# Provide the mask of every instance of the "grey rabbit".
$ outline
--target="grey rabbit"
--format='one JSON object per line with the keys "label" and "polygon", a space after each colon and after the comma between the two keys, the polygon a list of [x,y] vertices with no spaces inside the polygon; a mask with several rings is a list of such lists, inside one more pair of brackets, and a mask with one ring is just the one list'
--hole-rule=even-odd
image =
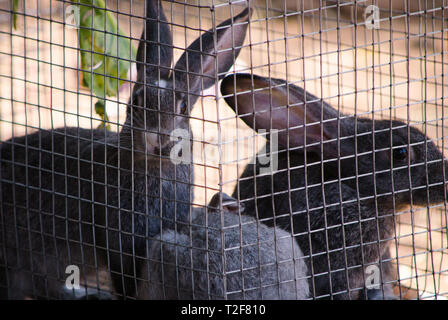
{"label": "grey rabbit", "polygon": [[[301,250],[291,235],[282,229],[270,227],[257,222],[255,218],[244,214],[244,208],[233,198],[224,193],[215,193],[207,208],[195,208],[192,212],[192,221],[191,226],[178,231],[168,230],[151,240],[149,266],[149,274],[151,278],[148,291],[150,299],[305,299],[309,297],[309,288],[307,276],[307,269]],[[217,210],[220,206],[221,197],[222,211]]]}
{"label": "grey rabbit", "polygon": [[[119,133],[70,127],[48,130],[39,130],[34,133],[0,142],[0,192],[1,198],[0,225],[0,299],[43,298],[67,298],[67,290],[61,290],[67,277],[64,269],[69,265],[79,266],[82,286],[89,275],[95,276],[99,270],[107,270],[110,275],[114,293],[121,298],[137,298],[149,239],[164,230],[190,221],[190,203],[192,199],[193,172],[190,161],[176,163],[170,159],[170,151],[179,140],[171,141],[170,134],[174,129],[182,129],[189,134],[189,113],[201,91],[215,84],[215,74],[222,75],[231,67],[239,53],[244,40],[250,14],[249,6],[239,14],[221,23],[216,29],[205,32],[190,45],[172,68],[173,48],[171,32],[160,0],[146,1],[146,24],[139,44],[137,56],[137,80],[127,107],[125,123]],[[192,150],[180,149],[178,155],[191,161],[191,155],[181,154]],[[218,70],[215,69],[215,56],[219,61]]]}
{"label": "grey rabbit", "polygon": [[[247,212],[255,215],[264,223],[280,227],[294,235],[308,261],[310,273],[310,290],[313,297],[323,299],[396,299],[392,285],[396,278],[389,250],[395,231],[395,213],[410,205],[425,206],[441,203],[446,199],[445,173],[448,169],[445,158],[435,145],[423,132],[403,122],[395,120],[374,120],[339,113],[327,103],[297,86],[280,79],[271,79],[249,74],[228,75],[221,83],[221,93],[229,105],[245,123],[255,130],[266,129],[271,135],[266,151],[278,140],[278,150],[272,149],[274,154],[278,155],[278,166],[273,172],[260,174],[260,168],[267,167],[258,161],[245,167],[232,196],[244,204]],[[380,281],[373,282],[375,269]]]}

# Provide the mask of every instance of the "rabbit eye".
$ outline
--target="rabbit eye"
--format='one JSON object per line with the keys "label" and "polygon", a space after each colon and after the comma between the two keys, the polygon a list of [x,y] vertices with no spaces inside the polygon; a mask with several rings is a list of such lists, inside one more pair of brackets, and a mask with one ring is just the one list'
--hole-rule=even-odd
{"label": "rabbit eye", "polygon": [[407,147],[401,147],[403,148],[398,148],[393,150],[393,156],[394,160],[401,161],[405,160],[406,159],[408,155],[408,151]]}
{"label": "rabbit eye", "polygon": [[179,104],[179,113],[182,114],[186,114],[187,110],[187,106],[185,102],[183,101],[182,100]]}

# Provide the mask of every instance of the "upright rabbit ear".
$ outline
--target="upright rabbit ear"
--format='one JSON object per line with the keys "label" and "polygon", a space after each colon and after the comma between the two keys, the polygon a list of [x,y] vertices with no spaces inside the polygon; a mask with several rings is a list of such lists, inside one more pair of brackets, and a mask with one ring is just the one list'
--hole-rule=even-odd
{"label": "upright rabbit ear", "polygon": [[[217,72],[219,79],[224,76],[219,73],[225,73],[233,65],[239,54],[245,38],[251,13],[250,6],[236,16],[225,21],[216,27],[216,46],[213,28],[206,32],[192,43],[178,61],[175,67],[176,86],[181,86],[190,93],[197,94],[215,84],[215,76]],[[217,61],[218,70],[214,67]],[[187,83],[187,74],[189,77]]]}
{"label": "upright rabbit ear", "polygon": [[173,53],[172,36],[160,0],[146,0],[146,21],[145,28],[143,31],[137,54],[137,65],[138,81],[142,83],[146,79],[157,81],[159,80],[159,69],[160,71],[160,78],[165,80],[169,78],[171,64]]}
{"label": "upright rabbit ear", "polygon": [[[236,74],[227,76],[221,83],[221,92],[227,103],[241,118],[247,124],[255,130],[265,129],[268,133],[272,129],[279,129],[278,142],[284,147],[296,147],[311,144],[325,140],[336,139],[338,135],[338,127],[337,122],[338,112],[322,100],[294,85],[288,84],[285,80],[269,79],[249,74]],[[306,134],[304,129],[306,123]]]}

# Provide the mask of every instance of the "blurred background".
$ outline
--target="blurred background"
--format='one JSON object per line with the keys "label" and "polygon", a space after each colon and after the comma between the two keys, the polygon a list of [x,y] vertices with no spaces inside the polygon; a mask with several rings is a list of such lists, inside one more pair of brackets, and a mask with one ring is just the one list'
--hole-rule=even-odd
{"label": "blurred background", "polygon": [[[230,72],[240,71],[285,79],[324,99],[345,113],[376,119],[393,117],[406,121],[427,133],[446,154],[448,131],[447,119],[448,65],[448,0],[380,0],[376,1],[256,0],[246,43],[237,62]],[[65,24],[68,1],[44,0],[19,0],[17,11],[17,28],[13,28],[11,0],[0,0],[0,141],[43,128],[47,129],[65,126],[97,127],[103,122],[94,109],[97,98],[84,86],[80,63],[77,29]],[[244,167],[265,141],[239,120],[215,90],[211,88],[195,105],[191,121],[194,137],[195,189],[195,205],[203,205],[219,190],[231,193]],[[447,218],[446,204],[433,208],[416,208],[398,212],[397,241],[392,254],[399,266],[401,293],[405,298],[448,298],[448,279]],[[172,22],[176,59],[201,32],[216,25],[243,9],[244,1],[202,0],[163,2],[168,20]],[[118,20],[118,25],[137,47],[143,27],[144,0],[106,0],[105,5]],[[126,81],[114,97],[107,97],[105,104],[111,130],[120,130],[132,84]],[[366,8],[376,4],[379,15],[374,28],[368,25],[373,13],[366,14]],[[126,78],[133,80],[136,75],[135,67],[131,67]]]}

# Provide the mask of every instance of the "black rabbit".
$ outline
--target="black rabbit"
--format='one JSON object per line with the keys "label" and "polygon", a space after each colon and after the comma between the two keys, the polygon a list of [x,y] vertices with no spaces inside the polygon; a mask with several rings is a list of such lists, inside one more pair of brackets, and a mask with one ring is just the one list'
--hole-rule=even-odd
{"label": "black rabbit", "polygon": [[[327,103],[298,87],[278,79],[269,79],[247,73],[227,76],[222,82],[221,91],[226,101],[244,122],[255,130],[266,129],[271,135],[269,146],[273,155],[278,156],[278,168],[272,167],[274,171],[259,171],[267,168],[259,163],[247,165],[232,196],[244,203],[247,213],[253,213],[266,224],[279,226],[294,234],[305,256],[310,256],[309,270],[312,274],[310,289],[314,297],[340,299],[395,299],[391,284],[396,278],[389,251],[390,242],[394,239],[395,214],[409,205],[426,206],[443,202],[446,198],[446,191],[444,171],[448,169],[443,156],[434,143],[421,131],[402,122],[393,120],[374,120],[340,114]],[[278,151],[270,146],[278,139]],[[381,283],[372,281],[375,271]]]}
{"label": "black rabbit", "polygon": [[[151,241],[149,267],[151,280],[147,291],[151,299],[296,299],[305,299],[309,297],[309,289],[307,268],[301,250],[290,234],[280,228],[274,228],[258,223],[254,217],[243,214],[244,208],[233,198],[224,193],[217,193],[212,198],[207,208],[197,208],[192,211],[192,224],[184,230],[167,230]],[[222,216],[217,209],[222,202]]]}
{"label": "black rabbit", "polygon": [[[140,296],[138,288],[148,247],[148,239],[166,228],[176,228],[178,224],[189,222],[192,187],[191,149],[176,148],[180,134],[188,135],[181,141],[189,143],[189,113],[201,91],[216,83],[215,75],[228,71],[238,55],[244,40],[250,14],[249,7],[236,16],[203,34],[190,45],[172,70],[173,45],[171,33],[159,0],[146,1],[146,25],[138,48],[137,61],[138,78],[128,105],[125,124],[119,134],[101,130],[90,130],[78,128],[64,128],[53,130],[40,130],[35,133],[2,141],[0,150],[1,208],[0,298],[65,298],[67,291],[60,288],[65,282],[67,265],[79,265],[82,286],[89,274],[96,274],[101,269],[109,271],[115,293],[122,298]],[[215,55],[220,62],[215,70]],[[174,129],[181,130],[171,136]]]}

